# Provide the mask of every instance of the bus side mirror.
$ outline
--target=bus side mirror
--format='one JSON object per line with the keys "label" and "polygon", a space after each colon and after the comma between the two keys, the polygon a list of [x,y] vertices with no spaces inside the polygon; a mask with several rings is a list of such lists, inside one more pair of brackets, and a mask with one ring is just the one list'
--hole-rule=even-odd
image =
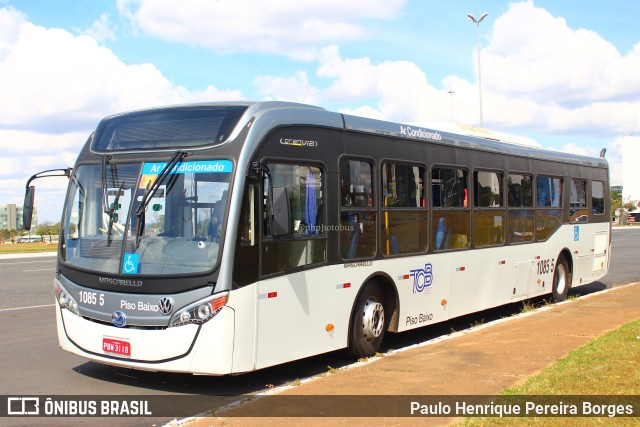
{"label": "bus side mirror", "polygon": [[31,229],[34,205],[35,187],[30,185],[33,180],[41,178],[60,176],[65,176],[70,179],[73,168],[67,168],[65,169],[55,169],[43,171],[35,174],[28,179],[26,186],[25,200],[23,206],[23,227],[26,231]]}
{"label": "bus side mirror", "polygon": [[35,188],[34,186],[29,186],[26,191],[25,196],[23,207],[23,228],[26,230],[30,230],[32,221],[33,209],[34,204]]}
{"label": "bus side mirror", "polygon": [[278,236],[289,235],[291,232],[291,224],[289,204],[287,189],[284,187],[272,187],[273,207],[273,236]]}

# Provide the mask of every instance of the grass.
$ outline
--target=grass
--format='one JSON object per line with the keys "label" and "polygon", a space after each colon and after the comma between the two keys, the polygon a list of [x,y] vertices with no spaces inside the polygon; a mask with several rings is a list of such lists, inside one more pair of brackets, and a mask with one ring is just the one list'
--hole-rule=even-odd
{"label": "grass", "polygon": [[55,252],[58,246],[57,243],[51,244],[39,242],[34,243],[5,244],[0,244],[0,254],[11,254],[24,253],[47,252]]}
{"label": "grass", "polygon": [[522,309],[521,307],[520,313],[527,313],[531,312],[536,311],[537,307],[529,300],[525,300],[522,304]]}
{"label": "grass", "polygon": [[[571,353],[543,370],[540,374],[530,378],[523,384],[504,390],[501,394],[507,399],[511,396],[575,396],[594,395],[607,396],[614,395],[633,396],[636,413],[638,409],[638,395],[640,395],[640,319],[625,325],[619,329],[604,335]],[[508,418],[467,418],[458,425],[464,427],[487,426],[564,426],[568,424],[575,426],[609,425],[613,426],[638,425],[638,419],[633,417],[625,418],[610,418],[605,415],[597,418],[536,417]],[[623,396],[621,402],[627,402]],[[554,403],[558,403],[558,399],[553,399]]]}

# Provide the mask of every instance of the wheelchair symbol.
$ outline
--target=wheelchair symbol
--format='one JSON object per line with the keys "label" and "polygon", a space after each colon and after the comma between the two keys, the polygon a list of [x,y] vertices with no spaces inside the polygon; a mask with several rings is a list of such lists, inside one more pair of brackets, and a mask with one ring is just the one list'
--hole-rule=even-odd
{"label": "wheelchair symbol", "polygon": [[138,273],[139,254],[125,254],[125,260],[127,260],[123,263],[122,270],[122,274],[134,274]]}

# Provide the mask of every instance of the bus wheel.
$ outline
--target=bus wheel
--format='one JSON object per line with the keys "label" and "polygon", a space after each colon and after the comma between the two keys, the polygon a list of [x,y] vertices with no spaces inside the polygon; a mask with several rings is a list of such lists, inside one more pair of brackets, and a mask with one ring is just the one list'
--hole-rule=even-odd
{"label": "bus wheel", "polygon": [[555,302],[561,302],[565,300],[568,294],[569,289],[570,285],[570,271],[566,260],[562,255],[556,264],[554,273],[552,289],[552,297]]}
{"label": "bus wheel", "polygon": [[373,283],[367,283],[359,295],[351,321],[351,329],[349,337],[349,344],[346,351],[349,356],[355,359],[372,356],[380,349],[385,330],[384,295],[379,286]]}

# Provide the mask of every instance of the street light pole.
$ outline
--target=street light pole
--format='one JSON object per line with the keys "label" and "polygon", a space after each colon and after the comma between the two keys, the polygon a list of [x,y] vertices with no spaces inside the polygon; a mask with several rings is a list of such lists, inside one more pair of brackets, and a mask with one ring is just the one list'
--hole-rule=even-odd
{"label": "street light pole", "polygon": [[481,69],[480,54],[480,37],[479,26],[482,21],[488,16],[488,13],[483,13],[478,20],[473,15],[469,14],[467,16],[468,20],[475,24],[477,28],[477,45],[478,67],[478,73],[479,95],[480,119],[480,126],[484,128],[483,118],[482,95]]}
{"label": "street light pole", "polygon": [[453,94],[456,92],[451,89],[448,92],[450,96],[450,111],[451,119],[452,123],[454,121],[453,110]]}

